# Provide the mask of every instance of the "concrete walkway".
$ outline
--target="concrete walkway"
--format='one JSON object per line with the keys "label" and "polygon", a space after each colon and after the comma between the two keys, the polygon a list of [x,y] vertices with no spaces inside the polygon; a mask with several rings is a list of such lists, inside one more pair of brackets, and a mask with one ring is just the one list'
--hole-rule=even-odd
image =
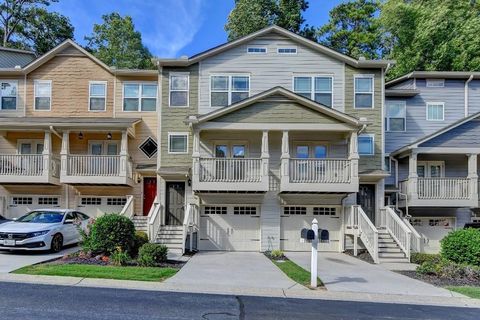
{"label": "concrete walkway", "polygon": [[[450,297],[454,294],[448,290],[436,287],[427,283],[404,276],[377,265],[373,265],[345,254],[337,253],[319,253],[318,258],[318,275],[325,285],[327,290],[335,292],[359,292],[373,294],[428,296]],[[293,261],[307,270],[310,270],[310,252],[289,252],[285,255]]]}
{"label": "concrete walkway", "polygon": [[225,287],[241,289],[241,288],[258,289],[287,289],[309,290],[291,280],[268,259],[263,254],[255,252],[201,252],[194,255],[180,271],[173,277],[165,281],[165,284],[174,285],[188,285],[193,287],[206,288]]}

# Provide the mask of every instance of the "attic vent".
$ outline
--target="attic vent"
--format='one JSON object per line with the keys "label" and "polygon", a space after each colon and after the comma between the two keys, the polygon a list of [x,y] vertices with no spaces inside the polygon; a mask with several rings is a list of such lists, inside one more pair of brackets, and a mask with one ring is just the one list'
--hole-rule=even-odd
{"label": "attic vent", "polygon": [[289,55],[294,54],[292,55],[297,54],[297,48],[295,47],[280,47],[277,49],[277,53],[280,54],[281,54]]}
{"label": "attic vent", "polygon": [[247,49],[247,53],[250,54],[266,54],[267,52],[267,48],[263,47],[248,47]]}

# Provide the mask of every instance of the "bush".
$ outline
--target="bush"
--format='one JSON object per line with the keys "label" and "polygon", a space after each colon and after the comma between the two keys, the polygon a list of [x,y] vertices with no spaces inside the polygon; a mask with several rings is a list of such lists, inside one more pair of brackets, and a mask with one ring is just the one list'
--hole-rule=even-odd
{"label": "bush", "polygon": [[118,248],[118,250],[113,253],[110,258],[114,266],[123,266],[127,265],[130,261],[131,259],[129,255],[125,252]]}
{"label": "bush", "polygon": [[480,229],[467,228],[454,231],[449,233],[446,237],[441,240],[441,253],[442,257],[451,261],[462,264],[467,264],[476,266],[480,266]]}
{"label": "bush", "polygon": [[134,247],[135,238],[135,230],[133,222],[128,218],[124,216],[116,214],[108,214],[98,217],[92,225],[88,234],[83,235],[84,240],[82,244],[84,250],[103,254],[110,255],[120,249],[122,252],[131,253]]}
{"label": "bush", "polygon": [[140,231],[136,231],[135,234],[134,241],[134,245],[131,255],[132,253],[132,257],[137,257],[138,255],[139,249],[145,244],[149,242],[148,235],[144,232]]}
{"label": "bush", "polygon": [[416,268],[416,272],[421,274],[430,275],[435,275],[437,274],[436,265],[430,261],[426,261],[421,264]]}
{"label": "bush", "polygon": [[419,253],[416,252],[411,254],[411,263],[422,265],[424,262],[431,262],[435,264],[440,262],[441,261],[441,257],[439,254],[435,254]]}
{"label": "bush", "polygon": [[150,267],[156,266],[161,263],[167,261],[168,248],[164,245],[152,243],[147,243],[142,246],[139,250],[137,261],[141,266]]}
{"label": "bush", "polygon": [[279,250],[272,250],[270,253],[271,258],[275,260],[281,259],[284,258],[284,254],[283,251]]}
{"label": "bush", "polygon": [[478,267],[463,264],[459,264],[445,259],[435,263],[431,261],[427,261],[423,263],[416,269],[417,273],[428,275],[433,275],[439,278],[450,279],[466,279],[470,281],[480,281],[480,268]]}

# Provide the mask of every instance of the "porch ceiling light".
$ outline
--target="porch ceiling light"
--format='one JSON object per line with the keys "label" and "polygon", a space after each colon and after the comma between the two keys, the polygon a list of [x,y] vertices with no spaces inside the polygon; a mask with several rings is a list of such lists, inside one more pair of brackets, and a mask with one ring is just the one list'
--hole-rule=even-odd
{"label": "porch ceiling light", "polygon": [[78,137],[79,140],[83,140],[83,136],[84,137],[82,132],[79,132]]}
{"label": "porch ceiling light", "polygon": [[112,139],[112,135],[109,131],[107,135],[107,140],[111,140]]}

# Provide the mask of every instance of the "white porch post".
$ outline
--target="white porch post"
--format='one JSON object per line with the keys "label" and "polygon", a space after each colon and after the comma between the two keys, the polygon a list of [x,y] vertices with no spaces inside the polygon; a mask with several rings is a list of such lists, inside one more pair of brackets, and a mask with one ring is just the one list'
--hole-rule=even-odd
{"label": "white porch post", "polygon": [[64,131],[62,137],[62,142],[60,156],[61,154],[61,176],[67,176],[68,174],[68,165],[69,145],[69,138],[70,132],[68,131]]}
{"label": "white porch post", "polygon": [[199,130],[194,129],[193,132],[193,136],[192,157],[193,161],[192,166],[192,187],[198,186],[198,185],[200,178],[200,134]]}
{"label": "white porch post", "polygon": [[350,136],[349,149],[349,159],[351,162],[351,181],[354,185],[359,183],[358,169],[359,165],[358,142],[358,133],[355,131],[353,131]]}
{"label": "white porch post", "polygon": [[129,168],[129,161],[128,156],[129,158],[128,149],[128,133],[125,129],[125,131],[122,131],[121,141],[120,156],[120,165],[119,176],[123,177],[127,177],[131,174],[132,168]]}
{"label": "white porch post", "polygon": [[282,144],[281,151],[282,149],[281,160],[281,189],[283,189],[284,190],[287,186],[288,188],[289,180],[289,174],[290,176],[289,167],[290,160],[289,143],[289,131],[284,130],[282,136]]}
{"label": "white porch post", "polygon": [[268,130],[264,130],[262,133],[261,155],[262,163],[262,173],[261,171],[262,179],[262,184],[266,186],[266,188],[268,188],[269,180],[269,157],[270,159],[269,150],[269,134]]}
{"label": "white porch post", "polygon": [[408,183],[407,192],[408,196],[408,200],[417,199],[418,197],[418,189],[417,185],[418,185],[417,163],[417,153],[413,150],[411,154],[409,157],[409,168]]}
{"label": "white porch post", "polygon": [[50,170],[52,169],[50,163],[52,145],[51,132],[49,131],[45,131],[44,135],[43,152],[42,151],[43,159],[43,169],[42,175],[47,178],[47,181],[50,174]]}
{"label": "white porch post", "polygon": [[478,172],[477,163],[478,155],[476,154],[468,154],[468,175],[470,190],[470,197],[473,206],[477,206],[478,204]]}

